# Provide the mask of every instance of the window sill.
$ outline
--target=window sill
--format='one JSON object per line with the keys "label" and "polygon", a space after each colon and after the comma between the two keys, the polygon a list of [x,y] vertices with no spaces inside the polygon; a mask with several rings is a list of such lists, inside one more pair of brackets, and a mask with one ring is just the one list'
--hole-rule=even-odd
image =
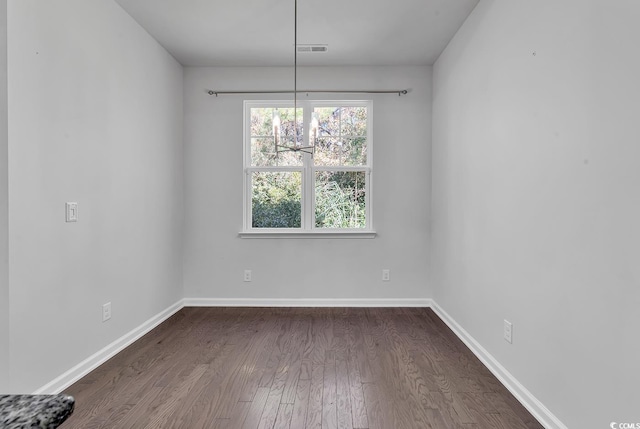
{"label": "window sill", "polygon": [[290,231],[251,231],[241,232],[237,235],[243,239],[280,239],[284,238],[301,239],[308,239],[306,238],[319,239],[371,239],[376,237],[376,231],[319,231],[315,232],[307,231]]}

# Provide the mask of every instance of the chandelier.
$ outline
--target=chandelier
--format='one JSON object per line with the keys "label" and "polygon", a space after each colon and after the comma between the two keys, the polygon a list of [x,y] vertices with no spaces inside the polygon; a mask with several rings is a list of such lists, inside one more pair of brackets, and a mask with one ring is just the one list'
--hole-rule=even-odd
{"label": "chandelier", "polygon": [[297,56],[298,52],[297,35],[298,1],[294,0],[294,83],[293,81],[294,109],[293,144],[286,144],[282,136],[282,129],[279,109],[274,109],[272,118],[275,147],[276,154],[283,152],[287,152],[291,151],[308,153],[313,155],[319,127],[318,116],[316,112],[313,111],[310,126],[310,136],[308,145],[303,145],[299,143],[298,115],[297,103],[298,101],[297,96],[298,92],[297,85]]}

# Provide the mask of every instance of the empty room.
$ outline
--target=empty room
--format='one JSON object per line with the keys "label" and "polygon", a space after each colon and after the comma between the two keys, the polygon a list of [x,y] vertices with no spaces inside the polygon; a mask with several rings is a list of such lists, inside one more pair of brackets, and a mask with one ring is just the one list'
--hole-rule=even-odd
{"label": "empty room", "polygon": [[233,2],[188,0],[0,0],[0,428],[125,428],[578,429],[640,429],[640,24],[640,2],[629,0],[250,0]]}

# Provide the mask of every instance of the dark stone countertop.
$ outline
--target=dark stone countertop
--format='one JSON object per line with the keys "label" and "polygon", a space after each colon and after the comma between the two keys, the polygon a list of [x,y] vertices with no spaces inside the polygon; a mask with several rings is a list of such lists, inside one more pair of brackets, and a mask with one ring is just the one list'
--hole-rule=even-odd
{"label": "dark stone countertop", "polygon": [[75,402],[74,398],[69,395],[0,395],[0,428],[5,429],[39,428],[46,429],[54,429],[64,422],[73,411]]}

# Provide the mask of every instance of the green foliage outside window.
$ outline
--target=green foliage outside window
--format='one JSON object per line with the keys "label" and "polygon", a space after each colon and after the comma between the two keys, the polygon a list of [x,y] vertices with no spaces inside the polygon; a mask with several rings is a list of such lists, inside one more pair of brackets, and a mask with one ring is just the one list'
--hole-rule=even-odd
{"label": "green foliage outside window", "polygon": [[253,176],[252,211],[252,227],[257,228],[300,228],[301,224],[301,174],[297,172],[255,172]]}
{"label": "green foliage outside window", "polygon": [[316,204],[315,209],[316,227],[327,228],[364,228],[366,224],[365,191],[365,172],[338,172],[324,171],[317,173],[315,190],[316,194]]}

